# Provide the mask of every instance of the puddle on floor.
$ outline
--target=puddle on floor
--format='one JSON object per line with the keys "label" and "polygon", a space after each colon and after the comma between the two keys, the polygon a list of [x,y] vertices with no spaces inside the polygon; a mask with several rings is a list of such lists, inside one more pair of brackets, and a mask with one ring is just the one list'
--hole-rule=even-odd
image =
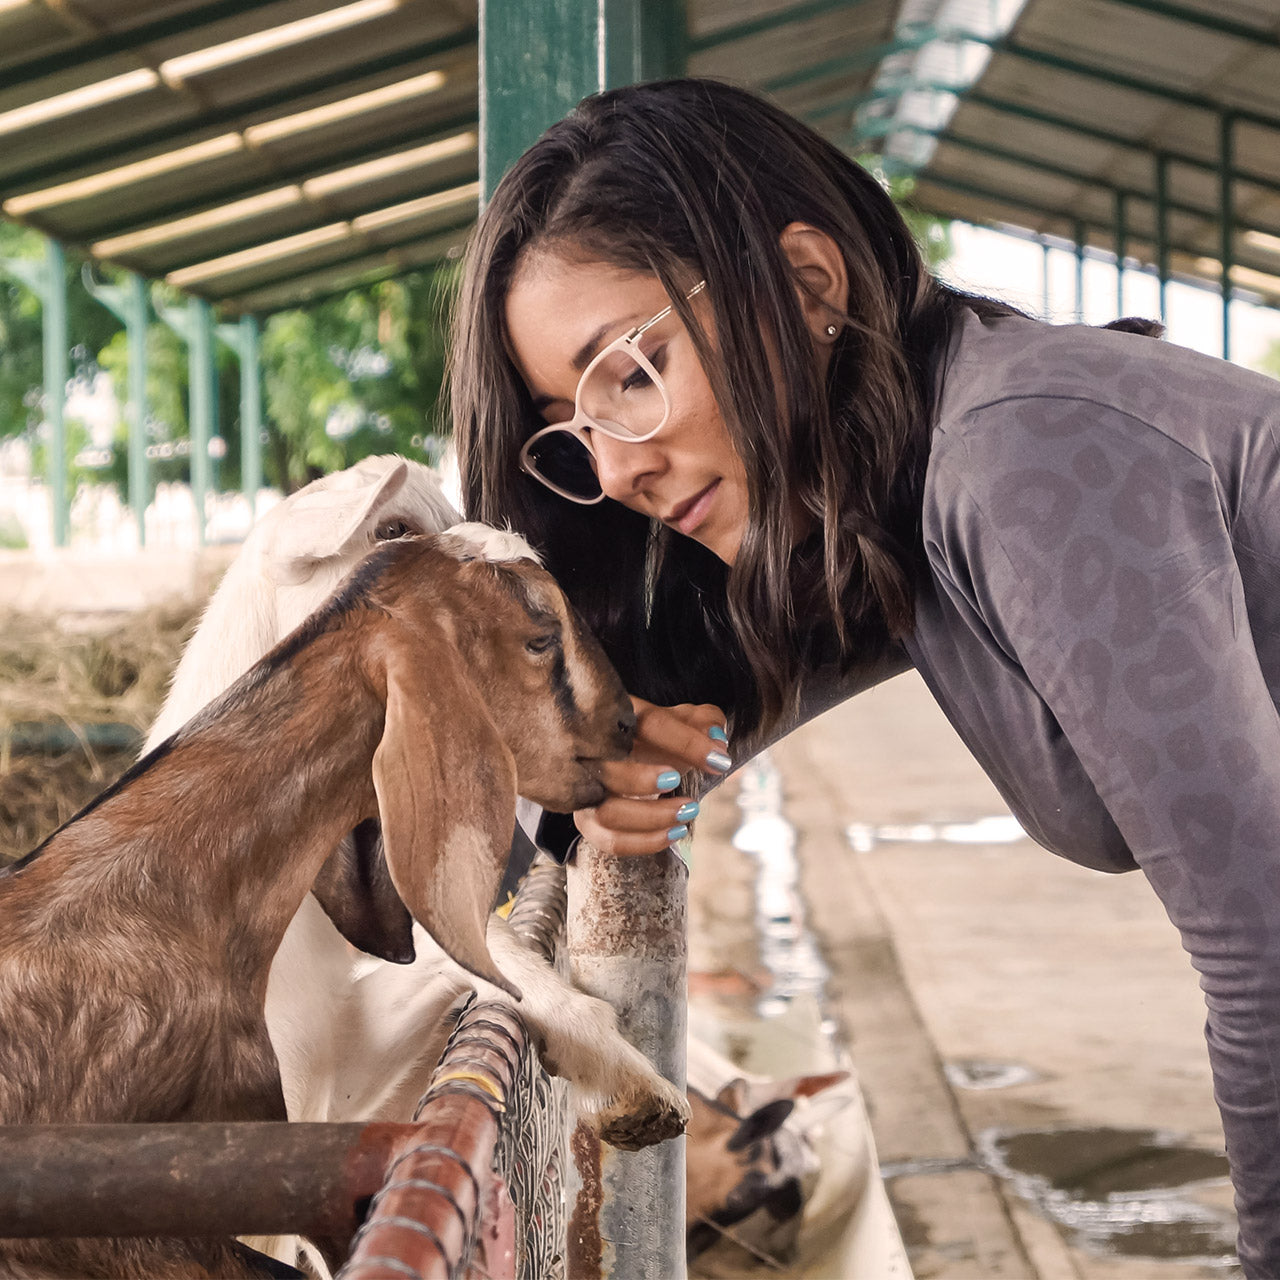
{"label": "puddle on floor", "polygon": [[[762,1017],[776,1017],[796,997],[812,997],[821,1004],[830,973],[808,926],[799,884],[800,876],[795,829],[783,814],[782,777],[766,750],[741,770],[737,801],[743,818],[732,838],[733,846],[756,859],[756,924],[761,962],[774,981],[759,1001],[758,1012]],[[824,1020],[823,1031],[831,1035],[835,1026]]]}
{"label": "puddle on floor", "polygon": [[1158,1130],[1098,1129],[988,1130],[978,1135],[976,1155],[981,1165],[1010,1183],[1015,1192],[1064,1229],[1069,1240],[1077,1246],[1102,1255],[1178,1261],[1225,1268],[1235,1264],[1235,1227],[1229,1216],[1188,1196],[1191,1189],[1224,1185],[1229,1172],[1224,1154],[1186,1145],[1178,1135]]}
{"label": "puddle on floor", "polygon": [[973,821],[884,825],[853,823],[846,828],[846,837],[855,852],[869,852],[879,842],[938,843],[973,845],[1013,843],[1028,838],[1025,831],[1011,814],[986,816]]}
{"label": "puddle on floor", "polygon": [[947,1080],[954,1087],[977,1091],[1001,1089],[1038,1081],[1043,1077],[1037,1072],[1024,1064],[978,1059],[949,1061],[943,1064],[943,1070]]}

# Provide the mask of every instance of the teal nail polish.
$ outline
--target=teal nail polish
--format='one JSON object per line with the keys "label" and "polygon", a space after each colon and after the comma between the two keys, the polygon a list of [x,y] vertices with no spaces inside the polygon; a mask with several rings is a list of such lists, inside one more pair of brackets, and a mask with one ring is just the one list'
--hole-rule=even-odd
{"label": "teal nail polish", "polygon": [[668,841],[673,843],[685,837],[688,833],[688,826],[682,824],[673,827],[667,831],[667,837]]}
{"label": "teal nail polish", "polygon": [[714,740],[723,744],[727,744],[728,740],[725,730],[719,726],[713,726],[708,729],[708,736]]}
{"label": "teal nail polish", "polygon": [[698,802],[694,801],[689,801],[680,807],[676,814],[677,821],[682,822],[687,822],[697,817],[700,811],[700,806]]}
{"label": "teal nail polish", "polygon": [[727,773],[732,767],[732,759],[725,753],[718,751],[711,751],[705,758],[708,767],[720,773]]}
{"label": "teal nail polish", "polygon": [[678,786],[681,780],[680,774],[676,771],[672,769],[667,769],[660,773],[656,780],[656,786],[659,791],[668,791],[673,789]]}

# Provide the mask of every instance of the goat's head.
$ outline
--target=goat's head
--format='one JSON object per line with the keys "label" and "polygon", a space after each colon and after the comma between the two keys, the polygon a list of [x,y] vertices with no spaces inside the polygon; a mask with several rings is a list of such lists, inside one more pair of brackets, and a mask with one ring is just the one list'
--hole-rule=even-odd
{"label": "goat's head", "polygon": [[548,809],[567,811],[597,804],[605,797],[600,777],[601,763],[626,756],[635,734],[635,714],[621,680],[550,574],[541,566],[529,545],[516,535],[473,523],[448,530],[439,543],[459,560],[449,612],[457,627],[456,640],[497,728],[516,762],[518,793]]}
{"label": "goat's head", "polygon": [[[453,959],[497,985],[513,990],[493,963],[485,944],[485,927],[513,829],[517,791],[546,806],[569,810],[602,800],[601,763],[627,754],[634,734],[635,714],[616,673],[552,580],[520,538],[481,526],[463,525],[438,538],[407,539],[366,559],[332,607],[342,613],[345,599],[362,599],[378,623],[363,648],[372,682],[385,684],[385,722],[372,767],[386,864],[396,895]],[[316,884],[321,901],[338,896]]]}
{"label": "goat's head", "polygon": [[394,455],[374,455],[344,470],[323,476],[294,493],[267,513],[252,536],[260,542],[263,566],[275,589],[275,639],[282,638],[330,596],[341,581],[378,543],[412,535],[439,533],[461,519],[444,493],[438,476],[429,467]]}

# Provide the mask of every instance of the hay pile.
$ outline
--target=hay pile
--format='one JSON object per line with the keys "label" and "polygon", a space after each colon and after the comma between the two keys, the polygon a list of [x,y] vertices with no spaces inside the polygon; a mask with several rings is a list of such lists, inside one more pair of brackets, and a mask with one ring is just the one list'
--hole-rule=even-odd
{"label": "hay pile", "polygon": [[90,629],[71,628],[52,618],[14,613],[0,614],[0,865],[26,853],[120,775],[133,761],[145,731],[158,709],[183,643],[194,628],[200,604],[177,602]]}

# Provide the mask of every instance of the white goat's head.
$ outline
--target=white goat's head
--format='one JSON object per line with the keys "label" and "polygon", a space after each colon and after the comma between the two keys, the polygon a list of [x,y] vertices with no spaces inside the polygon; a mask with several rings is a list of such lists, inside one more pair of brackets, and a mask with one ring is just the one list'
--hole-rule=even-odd
{"label": "white goat's head", "polygon": [[331,594],[355,564],[379,542],[415,534],[436,533],[462,520],[444,493],[437,476],[428,468],[393,455],[371,456],[342,471],[323,476],[293,494],[266,514],[253,536],[260,541],[262,562],[276,590],[276,636],[282,636],[298,625]]}

